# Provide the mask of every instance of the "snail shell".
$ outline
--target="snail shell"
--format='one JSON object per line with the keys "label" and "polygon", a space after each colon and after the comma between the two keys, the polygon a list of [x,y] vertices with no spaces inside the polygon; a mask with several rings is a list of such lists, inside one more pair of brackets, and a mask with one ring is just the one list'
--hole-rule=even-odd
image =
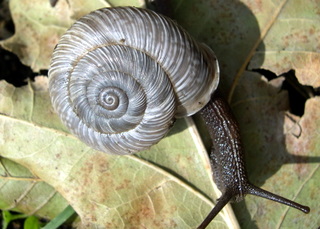
{"label": "snail shell", "polygon": [[104,8],[93,12],[81,18],[63,35],[54,51],[49,72],[49,90],[53,106],[63,122],[70,130],[74,134],[87,144],[95,149],[114,154],[128,154],[146,149],[161,140],[172,125],[175,118],[192,115],[201,109],[209,100],[211,95],[218,85],[219,77],[217,60],[214,54],[208,47],[197,43],[178,25],[170,19],[148,10],[128,7],[119,8]]}

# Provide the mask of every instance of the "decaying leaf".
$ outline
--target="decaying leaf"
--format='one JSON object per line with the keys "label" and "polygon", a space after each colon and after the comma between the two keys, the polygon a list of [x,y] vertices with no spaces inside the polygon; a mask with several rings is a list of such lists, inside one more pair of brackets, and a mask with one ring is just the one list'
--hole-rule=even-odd
{"label": "decaying leaf", "polygon": [[[280,91],[281,82],[268,82],[258,74],[249,71],[258,68],[268,69],[278,75],[293,68],[300,83],[320,87],[319,70],[319,4],[315,1],[278,1],[276,5],[271,1],[185,1],[175,0],[170,2],[175,19],[198,39],[208,44],[216,53],[220,62],[222,91],[225,95],[230,91],[231,105],[239,122],[246,151],[249,178],[254,184],[309,206],[312,212],[308,215],[270,201],[248,196],[245,201],[234,206],[242,228],[317,228],[320,224],[318,203],[320,142],[319,129],[319,99],[316,97],[307,101],[304,114],[300,119],[288,113],[288,99],[285,91]],[[190,120],[179,120],[170,135],[148,151],[140,153],[136,156],[114,157],[91,150],[68,133],[52,110],[45,85],[46,79],[18,89],[1,81],[0,92],[0,155],[28,168],[35,175],[53,187],[73,206],[82,219],[82,226],[121,228],[130,225],[151,228],[193,228],[206,216],[213,204],[211,200],[216,198],[205,151]],[[11,0],[10,5],[16,28],[16,35],[0,44],[16,53],[25,64],[32,66],[34,71],[48,67],[52,50],[63,32],[79,17],[95,8],[107,5],[102,1],[85,1],[87,5],[82,2],[70,0],[66,1],[60,0],[53,9],[47,1],[23,1]],[[230,228],[234,225],[232,216],[225,211],[210,225],[214,228]]]}
{"label": "decaying leaf", "polygon": [[[191,124],[187,125],[186,120],[180,120],[177,124],[176,133],[166,138],[147,152],[143,152],[137,156],[111,156],[91,149],[64,130],[51,108],[47,90],[45,90],[46,78],[37,78],[36,82],[20,88],[16,88],[2,81],[0,106],[1,110],[0,121],[1,130],[0,147],[1,156],[16,162],[31,170],[35,175],[55,188],[72,206],[80,216],[84,225],[115,228],[130,225],[143,225],[154,228],[178,227],[193,228],[203,219],[212,206],[212,202],[207,198],[214,196],[213,187],[206,154],[200,142],[189,142],[196,138],[191,135],[196,135]],[[227,227],[227,223],[220,216],[211,228]]]}
{"label": "decaying leaf", "polygon": [[[293,122],[290,118],[288,98],[286,91],[281,91],[281,81],[268,83],[260,74],[251,72],[250,69],[267,69],[279,75],[293,68],[300,83],[319,88],[320,79],[319,74],[319,40],[320,36],[319,21],[319,4],[314,1],[307,3],[303,1],[277,1],[277,5],[270,1],[230,1],[183,2],[175,1],[179,5],[174,14],[180,24],[189,29],[194,36],[210,45],[217,55],[220,62],[221,78],[221,88],[224,93],[229,95],[231,106],[239,122],[242,136],[246,151],[246,158],[249,177],[252,182],[263,188],[310,206],[312,212],[307,216],[298,211],[272,202],[254,197],[248,196],[244,202],[235,205],[235,212],[242,228],[295,228],[308,226],[313,229],[320,225],[319,210],[316,198],[312,193],[318,191],[320,153],[319,148],[319,133],[315,130],[319,129],[319,101],[316,97],[306,102],[305,115]],[[288,126],[304,133],[298,138],[292,133],[287,132]]]}
{"label": "decaying leaf", "polygon": [[5,158],[0,158],[0,209],[4,210],[7,209],[25,213],[29,215],[37,215],[49,219],[53,218],[63,210],[68,204],[64,198],[53,188],[39,178],[34,176],[30,171],[19,164]]}

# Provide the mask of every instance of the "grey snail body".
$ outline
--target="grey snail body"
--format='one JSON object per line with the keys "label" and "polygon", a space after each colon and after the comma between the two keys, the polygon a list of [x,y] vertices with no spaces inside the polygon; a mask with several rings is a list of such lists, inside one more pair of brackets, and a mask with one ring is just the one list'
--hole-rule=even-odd
{"label": "grey snail body", "polygon": [[212,141],[211,151],[209,156],[214,180],[222,194],[215,206],[206,218],[197,229],[204,229],[230,200],[236,202],[243,200],[246,194],[256,195],[300,210],[305,213],[309,213],[310,208],[297,203],[257,187],[250,183],[247,177],[245,166],[244,153],[244,149],[242,145],[238,125],[234,117],[229,106],[219,95],[215,94],[206,106],[200,111],[200,115],[207,125],[208,130]]}
{"label": "grey snail body", "polygon": [[189,116],[199,111],[208,126],[212,141],[212,151],[210,155],[213,177],[223,194],[215,207],[199,228],[205,228],[229,200],[241,200],[245,194],[255,194],[294,207],[305,212],[309,212],[309,208],[270,193],[250,184],[246,177],[243,156],[243,151],[237,124],[225,102],[215,95],[219,80],[219,70],[217,60],[213,52],[207,47],[194,41],[182,28],[170,19],[148,10],[127,7],[106,8],[95,11],[78,20],[62,37],[54,51],[49,72],[49,91],[53,106],[63,122],[73,134],[95,149],[112,154],[130,154],[148,148],[162,139],[171,127],[175,118]]}

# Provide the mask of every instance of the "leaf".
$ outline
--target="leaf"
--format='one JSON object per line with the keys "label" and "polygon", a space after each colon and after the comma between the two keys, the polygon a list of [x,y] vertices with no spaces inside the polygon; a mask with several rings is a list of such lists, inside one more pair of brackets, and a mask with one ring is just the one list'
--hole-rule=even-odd
{"label": "leaf", "polygon": [[[319,210],[312,193],[319,189],[319,185],[315,181],[319,180],[319,167],[320,157],[319,145],[320,135],[314,129],[313,125],[305,125],[305,123],[319,123],[319,116],[313,114],[319,114],[319,97],[308,100],[305,107],[305,114],[301,118],[297,118],[295,123],[289,117],[293,116],[287,112],[287,97],[278,93],[278,87],[274,87],[270,84],[265,84],[269,89],[264,93],[256,93],[255,101],[248,101],[247,105],[254,107],[247,112],[251,113],[254,109],[261,112],[253,114],[260,117],[255,129],[251,129],[251,133],[245,133],[248,143],[253,139],[260,142],[260,147],[253,146],[247,154],[252,155],[257,154],[262,148],[264,152],[251,163],[258,165],[253,170],[253,179],[257,179],[256,183],[261,184],[267,179],[266,189],[271,190],[311,207],[310,215],[303,215],[298,211],[282,206],[276,207],[275,204],[262,201],[247,199],[248,208],[257,209],[262,205],[266,205],[265,209],[273,214],[267,215],[260,210],[256,210],[253,220],[260,222],[269,222],[264,224],[264,228],[290,228],[302,226],[312,228],[320,226]],[[283,1],[283,5],[276,7],[274,15],[271,20],[272,26],[267,30],[263,40],[264,46],[260,44],[257,51],[253,56],[249,68],[261,68],[270,69],[278,75],[291,69],[295,69],[298,80],[302,83],[316,87],[320,86],[319,67],[319,45],[317,48],[317,38],[320,34],[319,19],[315,9],[319,9],[319,4],[310,2],[306,4],[301,1]],[[297,137],[292,131],[292,127],[301,128],[301,136]],[[264,133],[259,139],[254,137],[258,131]],[[292,126],[290,130],[284,131],[287,126]],[[245,74],[243,78],[250,77],[250,74]],[[243,97],[239,97],[239,101],[243,101]],[[262,55],[265,56],[262,62]],[[261,142],[261,137],[265,140]]]}
{"label": "leaf", "polygon": [[24,223],[24,229],[39,229],[40,227],[40,223],[38,218],[34,216],[31,216],[27,218]]}
{"label": "leaf", "polygon": [[52,218],[58,214],[68,204],[61,196],[61,195],[50,186],[37,177],[32,174],[24,167],[5,158],[0,158],[0,209],[6,209],[25,213],[31,215],[36,214],[44,218]]}
{"label": "leaf", "polygon": [[22,214],[12,215],[14,214],[12,214],[8,211],[4,210],[3,212],[2,210],[2,216],[3,220],[2,223],[2,227],[3,229],[7,229],[11,221],[17,220],[18,219],[22,219],[26,217],[26,215]]}
{"label": "leaf", "polygon": [[44,229],[59,228],[62,224],[66,222],[69,218],[75,214],[75,212],[73,208],[69,205],[57,216],[53,219],[41,229]]}
{"label": "leaf", "polygon": [[[268,83],[264,78],[249,70],[259,68],[268,69],[278,75],[294,68],[300,83],[316,87],[320,86],[319,73],[319,39],[320,35],[319,22],[319,3],[315,1],[282,0],[277,2],[271,1],[230,1],[175,1],[176,7],[174,13],[176,20],[191,32],[195,36],[211,46],[217,55],[220,63],[221,77],[221,89],[224,94],[229,96],[232,108],[240,124],[241,132],[246,151],[246,155],[249,178],[253,183],[267,190],[277,193],[311,207],[311,212],[308,216],[296,210],[260,198],[248,196],[245,201],[235,205],[236,214],[242,228],[299,228],[303,227],[316,228],[320,225],[319,210],[318,206],[319,198],[316,194],[319,189],[319,164],[320,160],[319,139],[319,97],[308,100],[303,118],[295,117],[287,111],[289,108],[288,97],[285,91],[280,91],[281,79]],[[297,130],[301,132],[301,136],[296,137]]]}
{"label": "leaf", "polygon": [[[208,161],[200,141],[192,142],[192,135],[197,135],[192,126],[188,127],[186,121],[181,119],[173,133],[147,152],[142,153],[138,156],[111,156],[91,149],[64,130],[51,108],[47,91],[45,87],[46,78],[37,78],[36,82],[21,88],[15,88],[3,82],[1,83],[0,122],[1,129],[0,148],[1,155],[30,169],[34,174],[54,187],[72,206],[81,217],[83,225],[87,226],[108,227],[112,228],[139,225],[143,224],[147,227],[158,228],[173,227],[193,228],[199,224],[212,207],[212,203],[207,197],[214,197]],[[226,223],[219,217],[212,227],[227,228]],[[149,156],[153,163],[145,160]],[[175,144],[180,141],[179,145]]]}
{"label": "leaf", "polygon": [[31,67],[36,73],[41,69],[48,69],[52,52],[62,34],[70,27],[73,22],[81,16],[95,9],[110,6],[103,1],[75,1],[71,0],[67,1],[59,0],[55,7],[51,7],[49,1],[37,0],[13,0],[9,2],[10,4],[10,9],[15,26],[15,34],[10,38],[1,42],[0,44],[7,49],[15,53],[20,59],[22,63]]}
{"label": "leaf", "polygon": [[110,5],[111,6],[129,6],[144,7],[146,1],[142,0],[108,0],[108,2]]}
{"label": "leaf", "polygon": [[[68,133],[52,111],[47,93],[46,82],[43,78],[37,78],[37,82],[22,88],[15,88],[2,82],[1,118],[2,134],[0,141],[3,147],[1,149],[2,155],[29,168],[36,175],[50,184],[65,197],[77,211],[82,219],[83,225],[117,225],[119,221],[130,225],[139,224],[144,221],[148,224],[161,228],[165,225],[174,224],[194,227],[200,223],[212,206],[209,196],[216,199],[211,185],[206,185],[212,182],[207,157],[191,121],[188,121],[190,127],[184,122],[180,120],[180,126],[175,132],[182,132],[182,137],[177,134],[155,147],[154,151],[159,156],[150,156],[150,152],[141,153],[141,159],[134,157],[123,157],[119,158],[107,156],[101,153],[93,152]],[[22,7],[15,1],[11,1],[11,7],[14,18],[20,15],[23,19],[16,21],[17,27],[17,32],[14,37],[3,43],[8,46],[16,47],[19,40],[27,33],[41,30],[43,26],[38,26],[41,16],[37,15],[29,21],[32,26],[25,25],[25,19],[36,13],[28,2]],[[80,15],[76,7],[68,12],[68,7],[56,5],[55,11],[43,5],[44,12],[55,14],[59,12],[61,17],[52,17],[53,21],[45,22],[45,28],[58,37],[71,21],[71,15]],[[24,60],[34,63],[34,71],[48,64],[48,55],[42,56],[39,60],[44,61],[43,65],[32,52],[27,52],[23,56],[21,50],[14,50]],[[193,213],[192,206],[198,215],[193,218],[187,217],[188,213],[180,209],[189,209]],[[175,146],[181,137],[185,140],[185,148],[181,148],[181,144]],[[145,208],[141,209],[140,205],[133,206],[140,202],[147,202]],[[142,174],[142,179],[135,178],[137,171]],[[28,43],[24,46],[33,50],[36,49]],[[146,210],[150,211],[151,217],[144,216]],[[109,178],[102,182],[97,177],[105,177]],[[64,19],[66,14],[70,20],[66,24]],[[109,163],[114,164],[114,168],[107,169]],[[177,196],[181,198],[182,203],[177,204]],[[125,213],[134,217],[123,218]],[[154,160],[152,165],[144,160]],[[155,177],[143,177],[153,173]],[[115,187],[107,184],[114,183],[119,184]],[[167,201],[171,204],[163,205],[162,201]],[[196,158],[192,156],[195,152],[199,153]],[[218,225],[225,224],[218,219]],[[90,171],[92,167],[97,167],[97,170]],[[117,173],[125,168],[125,173]],[[163,192],[169,192],[170,194],[163,196]],[[194,206],[192,201],[199,199]],[[124,194],[119,196],[118,189]],[[30,39],[39,39],[31,35]],[[105,213],[111,215],[111,217],[105,217]],[[23,27],[27,31],[23,31],[19,26]],[[42,49],[44,44],[38,43]],[[151,198],[149,192],[154,192]],[[43,35],[48,35],[46,30]],[[192,164],[195,159],[197,164]],[[162,169],[167,169],[171,174]],[[92,194],[92,188],[96,190]],[[70,6],[74,6],[71,1]],[[126,200],[121,200],[124,196]],[[50,27],[51,22],[54,26]]]}
{"label": "leaf", "polygon": [[[111,5],[105,1],[101,0],[90,1],[82,0],[59,0],[56,5],[52,7],[49,0],[45,1],[41,0],[10,0],[10,9],[15,26],[15,34],[10,38],[0,42],[3,47],[16,54],[20,59],[22,63],[31,67],[36,72],[42,69],[48,69],[52,52],[62,34],[73,24],[75,20],[95,9],[106,7],[110,7]],[[121,1],[110,1],[113,6],[122,6],[127,5],[140,7],[144,5],[144,1],[140,0],[131,1],[125,0]]]}
{"label": "leaf", "polygon": [[[307,101],[305,115],[301,118],[285,113],[288,108],[288,100],[285,92],[279,92],[281,81],[268,83],[261,76],[246,70],[254,68],[264,68],[279,74],[294,68],[301,83],[319,87],[319,48],[318,44],[319,34],[319,7],[316,2],[303,2],[299,0],[261,1],[246,0],[242,1],[170,1],[175,19],[194,35],[197,39],[210,45],[216,53],[220,62],[221,74],[221,83],[220,88],[225,95],[229,94],[232,107],[239,121],[246,152],[249,178],[255,184],[268,190],[298,201],[310,206],[312,210],[308,216],[295,210],[255,197],[248,196],[245,202],[235,205],[242,228],[277,228],[284,227],[295,228],[307,225],[316,228],[319,224],[319,212],[317,207],[319,171],[319,135],[317,131],[319,103],[317,98]],[[47,105],[41,106],[47,97],[43,96],[34,96],[25,89],[21,93],[29,99],[22,104],[14,94],[11,102],[6,104],[13,106],[9,116],[2,116],[7,121],[17,110],[22,112],[16,121],[26,125],[17,125],[25,132],[30,131],[30,125],[40,135],[39,139],[30,137],[26,139],[30,142],[53,142],[59,144],[40,147],[17,145],[22,149],[32,152],[52,150],[53,154],[42,158],[43,166],[52,167],[51,162],[61,168],[57,161],[62,156],[62,160],[67,162],[65,168],[52,174],[43,175],[43,179],[48,178],[62,193],[68,193],[69,187],[65,189],[58,182],[62,180],[82,190],[82,185],[89,184],[82,180],[70,180],[69,174],[75,178],[78,172],[84,174],[106,169],[102,165],[94,164],[100,157],[98,153],[85,148],[83,155],[97,154],[97,157],[87,157],[90,161],[84,166],[85,156],[81,157],[75,165],[72,165],[74,154],[80,147],[74,138],[66,133],[64,127],[58,125],[58,121]],[[145,176],[150,171],[156,171],[164,182],[160,190],[167,190],[170,184],[174,184],[177,190],[185,190],[181,193],[203,200],[196,205],[207,203],[207,211],[201,212],[202,216],[189,216],[188,219],[203,217],[210,207],[205,196],[213,197],[211,185],[204,185],[195,174],[207,173],[205,177],[211,181],[207,172],[195,169],[187,163],[191,158],[196,161],[194,168],[201,160],[201,165],[208,169],[208,164],[203,156],[195,155],[196,149],[188,156],[182,155],[177,157],[169,152],[162,153],[159,149],[170,149],[175,145],[174,153],[183,151],[178,147],[190,144],[190,138],[179,135],[188,130],[183,120],[176,126],[179,132],[167,138],[178,137],[172,142],[179,142],[179,145],[164,141],[164,145],[155,146],[151,150],[159,153],[154,154],[143,152],[139,154],[141,158],[129,157],[121,164],[134,170],[139,165]],[[57,14],[55,18],[65,18],[67,22],[81,15],[80,9],[87,9],[87,7],[78,7],[65,14]],[[45,64],[38,64],[38,58],[30,58],[29,62],[35,71],[49,64],[48,55],[43,55],[41,59]],[[136,199],[131,206],[148,216],[146,208],[141,208],[135,203],[149,203],[146,198]],[[28,157],[21,157],[13,155],[14,159],[30,167],[36,164]],[[170,219],[176,219],[178,212],[189,212],[181,205],[175,204],[176,212],[171,212]],[[85,223],[92,225],[94,218],[88,219],[86,212],[80,212]],[[76,210],[96,205],[84,205],[85,200],[80,198]],[[44,132],[54,130],[56,138],[42,136]],[[17,154],[14,143],[5,146],[8,154],[12,150]],[[67,26],[51,27],[61,34]],[[96,189],[89,190],[87,186],[82,192],[100,194]],[[55,152],[58,148],[70,152],[69,156]],[[100,183],[89,176],[87,182],[96,184],[99,188]],[[304,130],[299,138],[294,136],[299,129]],[[77,192],[73,198],[71,202],[82,196]],[[116,182],[120,186],[126,183],[124,179]],[[170,218],[160,214],[157,220]],[[159,159],[151,164],[144,160]],[[24,52],[25,56],[33,55],[32,48],[31,52]],[[139,220],[137,211],[132,219]],[[50,180],[51,176],[60,178],[56,181]],[[96,208],[105,210],[105,205],[100,205]],[[130,198],[133,194],[124,193],[125,197]],[[45,159],[57,156],[50,162]],[[39,168],[41,173],[45,173],[45,168]],[[33,102],[33,97],[42,102]],[[109,166],[105,175],[110,175]],[[130,215],[121,215],[127,220]],[[179,168],[174,162],[181,162]],[[142,181],[136,187],[143,187]],[[116,168],[111,168],[121,172],[120,167]],[[12,45],[14,50],[20,45]],[[158,191],[153,186],[149,190]],[[119,201],[119,197],[110,200]],[[75,17],[70,16],[74,10]],[[110,192],[113,198],[116,193]],[[109,180],[103,176],[101,180]],[[61,20],[54,22],[59,25]],[[65,140],[70,145],[64,145]],[[180,143],[181,138],[186,141]],[[106,160],[101,159],[101,164]],[[168,198],[173,198],[171,193]],[[166,207],[165,211],[170,212]]]}
{"label": "leaf", "polygon": [[[202,146],[192,121],[180,121],[168,140],[154,147],[153,152],[144,152],[139,155],[140,159],[136,157],[122,157],[118,159],[95,152],[83,145],[66,131],[52,111],[43,78],[37,78],[37,82],[16,90],[2,81],[2,97],[1,106],[3,131],[2,140],[2,155],[29,168],[36,175],[50,184],[66,198],[76,210],[82,219],[83,225],[100,226],[108,224],[113,225],[119,222],[130,225],[139,224],[144,221],[154,227],[162,228],[166,225],[181,227],[194,227],[200,223],[212,206],[211,202],[208,198],[216,199],[214,192],[206,153]],[[17,28],[15,36],[3,43],[7,47],[16,47],[22,37],[31,32],[37,34],[42,28],[43,21],[33,9],[28,1],[22,6],[16,1],[11,1],[11,6],[13,17],[21,16],[22,20],[16,20]],[[43,24],[55,37],[59,37],[62,31],[68,27],[73,17],[77,18],[84,14],[70,1],[70,9],[60,0],[54,10],[46,5],[41,6],[45,14],[53,14],[52,20]],[[48,65],[48,55],[42,55],[40,59],[32,52],[26,52],[23,56],[21,50],[13,50],[25,61],[35,63],[32,69],[37,70]],[[30,17],[34,14],[37,16],[28,22],[33,26],[25,25],[25,19]],[[191,219],[185,209],[197,213]],[[227,225],[222,220],[218,218],[216,225]],[[133,205],[141,202],[148,204],[142,210],[140,205]],[[142,174],[141,180],[135,179],[137,171]],[[108,175],[104,182],[100,181],[97,177]],[[35,50],[29,41],[24,47]],[[151,217],[144,216],[146,210],[150,211]],[[109,163],[114,164],[114,168],[107,169]],[[152,177],[143,177],[153,173],[157,180]],[[107,184],[114,183],[119,184],[115,187]],[[49,43],[39,44],[41,48]],[[125,168],[125,173],[117,173]],[[153,192],[153,197],[149,197],[149,192]],[[162,201],[170,202],[164,206]],[[120,197],[117,189],[122,190]],[[88,11],[91,7],[82,7]],[[97,167],[92,173],[91,167]],[[30,36],[31,40],[39,37]],[[92,193],[92,188],[99,190]],[[180,196],[182,203],[177,203]],[[120,200],[125,197],[125,203]],[[224,212],[230,214],[230,209]],[[228,219],[228,225],[233,220]],[[171,193],[163,196],[164,192]],[[104,216],[109,213],[111,217]],[[44,36],[49,34],[45,31]],[[192,203],[196,199],[196,204]],[[102,169],[98,167],[107,167]]]}

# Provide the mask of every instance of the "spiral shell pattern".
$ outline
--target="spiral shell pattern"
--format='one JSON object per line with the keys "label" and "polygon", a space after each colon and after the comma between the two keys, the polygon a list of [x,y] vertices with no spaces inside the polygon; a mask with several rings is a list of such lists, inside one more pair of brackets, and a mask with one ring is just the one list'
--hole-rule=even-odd
{"label": "spiral shell pattern", "polygon": [[70,130],[74,134],[87,144],[98,150],[113,154],[128,154],[143,150],[158,142],[165,135],[172,125],[175,118],[194,114],[208,102],[219,81],[217,61],[212,51],[208,48],[198,44],[180,27],[171,20],[149,10],[126,7],[120,8],[106,8],[95,11],[81,18],[63,35],[54,51],[49,72],[49,90],[53,106],[63,122]]}

